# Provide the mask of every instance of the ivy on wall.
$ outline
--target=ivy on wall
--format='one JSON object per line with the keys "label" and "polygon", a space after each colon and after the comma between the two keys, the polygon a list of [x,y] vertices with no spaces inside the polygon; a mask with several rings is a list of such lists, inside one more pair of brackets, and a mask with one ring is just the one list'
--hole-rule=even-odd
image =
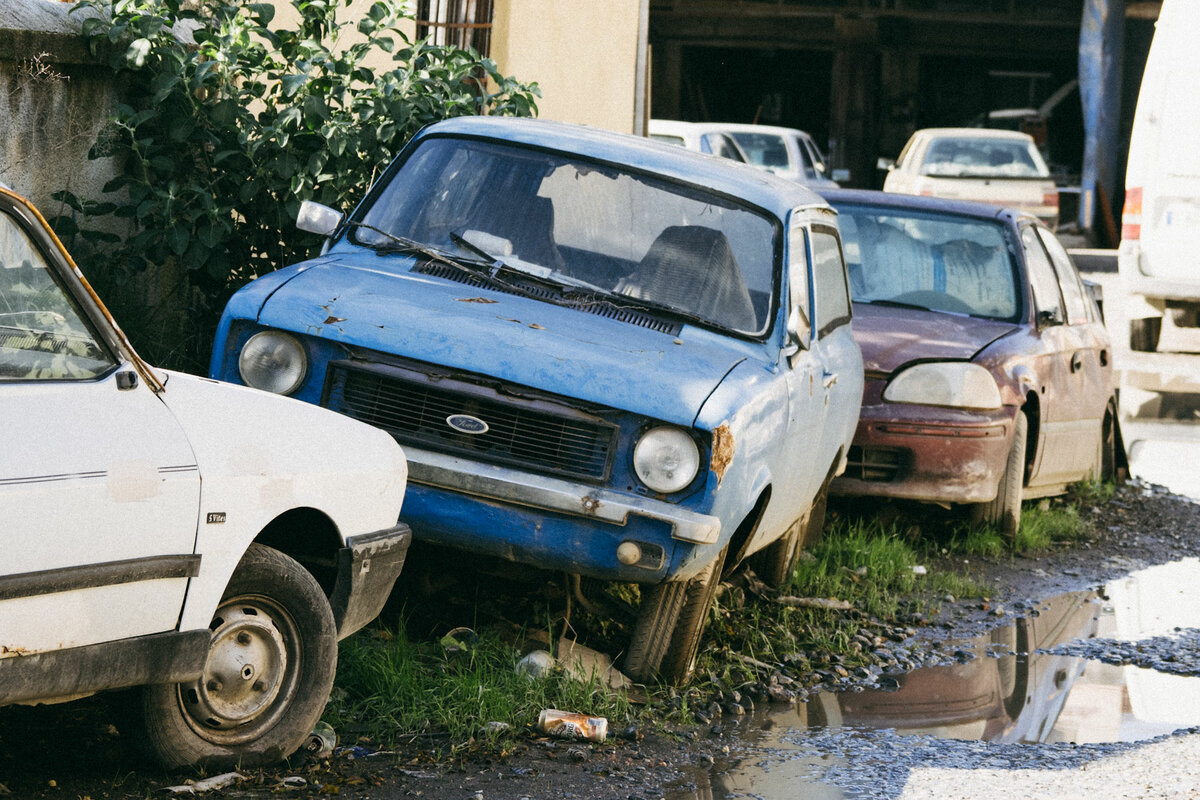
{"label": "ivy on wall", "polygon": [[[74,212],[53,220],[60,235],[72,239],[85,271],[118,313],[141,350],[162,365],[203,372],[215,322],[229,294],[251,279],[312,254],[321,240],[294,228],[295,213],[304,198],[347,210],[363,196],[372,179],[419,128],[443,118],[474,114],[532,116],[539,88],[502,75],[493,61],[469,50],[410,40],[399,28],[406,15],[400,0],[377,0],[353,22],[358,35],[344,37],[340,14],[353,0],[290,0],[300,20],[294,27],[276,25],[273,5],[239,0],[79,0],[72,12],[81,12],[83,33],[93,53],[112,68],[124,99],[91,156],[116,155],[123,166],[99,198],[80,198],[64,191],[56,196]],[[131,233],[118,238],[99,218],[113,216],[123,221]],[[162,308],[145,309],[147,277]],[[382,53],[390,68],[372,70]],[[130,286],[144,287],[137,299]]]}

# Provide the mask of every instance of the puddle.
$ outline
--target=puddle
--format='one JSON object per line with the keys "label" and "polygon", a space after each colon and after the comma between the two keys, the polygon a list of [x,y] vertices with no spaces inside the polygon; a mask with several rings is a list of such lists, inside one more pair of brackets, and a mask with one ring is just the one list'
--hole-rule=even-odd
{"label": "puddle", "polygon": [[953,663],[886,677],[894,688],[820,695],[792,709],[748,715],[727,737],[730,755],[666,794],[667,800],[834,798],[898,798],[912,770],[931,767],[975,769],[1070,769],[1138,747],[1149,740],[1200,724],[1200,642],[1200,594],[1191,590],[1200,580],[1200,560],[1187,559],[1143,570],[1107,584],[1100,592],[1076,592],[1055,597],[1012,625],[958,645]]}

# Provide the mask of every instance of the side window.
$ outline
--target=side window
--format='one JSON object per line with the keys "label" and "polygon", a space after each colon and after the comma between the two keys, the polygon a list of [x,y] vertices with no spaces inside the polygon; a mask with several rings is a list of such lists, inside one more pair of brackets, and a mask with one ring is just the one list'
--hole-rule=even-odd
{"label": "side window", "polygon": [[1061,325],[1065,320],[1062,298],[1056,274],[1046,253],[1033,227],[1028,226],[1023,229],[1021,234],[1029,280],[1032,286],[1039,324],[1050,321]]}
{"label": "side window", "polygon": [[0,380],[61,380],[94,378],[105,372],[116,363],[99,343],[68,293],[60,286],[41,253],[15,220],[0,212]]}
{"label": "side window", "polygon": [[816,328],[819,337],[851,319],[851,304],[847,284],[846,269],[839,237],[835,229],[823,225],[812,227],[811,238],[814,284],[816,300]]}
{"label": "side window", "polygon": [[809,275],[809,252],[806,228],[799,224],[794,224],[789,233],[789,262],[788,266],[789,302],[789,309],[798,309],[802,315],[801,326],[802,342],[806,347],[810,338],[812,314]]}
{"label": "side window", "polygon": [[1065,249],[1055,236],[1047,230],[1038,227],[1037,233],[1050,257],[1058,276],[1066,306],[1068,324],[1085,324],[1093,319],[1090,309],[1091,303],[1076,269]]}

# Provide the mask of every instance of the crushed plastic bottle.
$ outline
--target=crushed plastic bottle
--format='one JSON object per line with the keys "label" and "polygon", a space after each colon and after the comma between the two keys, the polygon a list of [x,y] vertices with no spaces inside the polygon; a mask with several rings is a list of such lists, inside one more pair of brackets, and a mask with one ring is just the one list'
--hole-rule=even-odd
{"label": "crushed plastic bottle", "polygon": [[606,738],[608,720],[603,717],[594,717],[584,714],[553,709],[546,709],[540,712],[537,729],[543,733],[560,738],[579,739],[596,742],[603,742]]}

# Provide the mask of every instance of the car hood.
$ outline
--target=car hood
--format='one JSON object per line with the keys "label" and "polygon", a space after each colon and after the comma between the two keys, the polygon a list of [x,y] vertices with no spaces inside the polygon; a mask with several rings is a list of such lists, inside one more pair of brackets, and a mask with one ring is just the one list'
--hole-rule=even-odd
{"label": "car hood", "polygon": [[853,334],[862,351],[865,372],[890,374],[910,362],[940,360],[968,360],[994,341],[1017,330],[1015,323],[986,320],[957,314],[854,303]]}
{"label": "car hood", "polygon": [[754,345],[722,337],[701,329],[687,328],[679,337],[562,306],[407,271],[414,261],[400,256],[341,254],[314,261],[269,297],[259,315],[261,324],[499,379],[557,394],[690,427],[707,397],[736,364],[753,351]]}

